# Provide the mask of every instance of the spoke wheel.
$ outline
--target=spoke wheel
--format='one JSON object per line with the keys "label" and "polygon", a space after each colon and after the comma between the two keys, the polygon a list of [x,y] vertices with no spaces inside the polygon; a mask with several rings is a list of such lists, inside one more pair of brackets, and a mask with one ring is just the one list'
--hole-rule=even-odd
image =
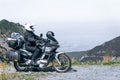
{"label": "spoke wheel", "polygon": [[[66,54],[61,54],[58,56],[58,60],[55,59],[53,60],[53,66],[57,72],[63,73],[62,72],[65,72],[68,71],[71,68],[71,61],[70,58]],[[59,61],[58,61],[59,60]]]}

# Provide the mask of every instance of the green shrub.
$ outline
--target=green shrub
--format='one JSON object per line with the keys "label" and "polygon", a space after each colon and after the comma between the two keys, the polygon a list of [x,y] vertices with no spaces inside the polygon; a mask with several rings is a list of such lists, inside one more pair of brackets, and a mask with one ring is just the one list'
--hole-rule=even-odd
{"label": "green shrub", "polygon": [[111,62],[103,63],[103,65],[120,65],[120,62],[116,62],[110,61]]}
{"label": "green shrub", "polygon": [[72,65],[79,65],[82,64],[78,61],[74,59],[72,59]]}

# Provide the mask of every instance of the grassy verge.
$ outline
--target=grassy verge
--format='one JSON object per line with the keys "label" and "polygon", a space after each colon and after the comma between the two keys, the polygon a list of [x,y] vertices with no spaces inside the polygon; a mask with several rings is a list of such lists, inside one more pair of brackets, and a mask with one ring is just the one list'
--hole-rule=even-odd
{"label": "grassy verge", "polygon": [[106,63],[101,63],[104,65],[120,65],[120,61],[118,62],[114,62],[111,61]]}
{"label": "grassy verge", "polygon": [[8,67],[9,68],[10,67],[14,68],[13,67],[11,64],[1,63],[0,64],[0,80],[34,80],[38,77],[45,77],[49,75],[49,73],[39,72],[16,72],[12,71],[14,72],[9,71]]}
{"label": "grassy verge", "polygon": [[32,72],[28,73],[30,72],[26,73],[22,72],[18,73],[20,72],[16,72],[14,73],[2,73],[0,76],[0,80],[34,80],[38,77],[44,77],[48,76],[48,73],[38,72]]}
{"label": "grassy verge", "polygon": [[103,62],[91,62],[87,61],[89,62],[83,62],[85,63],[74,60],[72,60],[72,65],[74,66],[87,65],[112,65],[110,66],[115,65],[120,65],[120,61],[116,61],[115,63],[115,61]]}

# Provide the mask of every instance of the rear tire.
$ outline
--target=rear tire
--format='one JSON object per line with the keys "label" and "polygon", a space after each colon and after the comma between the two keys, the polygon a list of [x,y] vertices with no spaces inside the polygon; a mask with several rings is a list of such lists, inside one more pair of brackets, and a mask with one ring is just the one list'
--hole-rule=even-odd
{"label": "rear tire", "polygon": [[60,63],[60,65],[56,59],[54,59],[52,63],[55,70],[60,73],[67,72],[71,67],[71,59],[65,54],[60,54],[58,57],[58,59]]}
{"label": "rear tire", "polygon": [[14,66],[16,70],[17,71],[21,71],[19,72],[23,71],[27,71],[27,66],[23,66],[21,67],[18,61],[14,61]]}

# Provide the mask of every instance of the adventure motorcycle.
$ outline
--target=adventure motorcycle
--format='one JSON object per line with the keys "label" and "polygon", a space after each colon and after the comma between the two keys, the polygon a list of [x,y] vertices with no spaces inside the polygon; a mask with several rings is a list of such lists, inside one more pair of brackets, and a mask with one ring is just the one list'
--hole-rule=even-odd
{"label": "adventure motorcycle", "polygon": [[[31,69],[42,70],[46,68],[51,64],[53,69],[57,71],[58,72],[64,72],[68,71],[71,67],[71,59],[63,52],[56,52],[56,51],[59,46],[57,43],[57,45],[47,46],[48,43],[49,45],[49,41],[50,40],[46,39],[41,38],[43,39],[41,43],[41,41],[37,41],[37,45],[38,43],[37,48],[38,46],[41,50],[42,48],[42,56],[39,56],[38,54],[38,56],[35,61],[36,61],[37,65],[28,65],[31,63],[32,53],[27,51],[27,50],[24,49],[24,40],[23,36],[22,36],[18,33],[12,33],[10,38],[7,38],[7,44],[8,44],[10,48],[11,48],[13,49],[9,50],[6,56],[6,57],[8,60],[13,62],[14,64],[15,69],[18,71],[30,71]],[[42,36],[43,35],[39,36],[42,37]]]}

